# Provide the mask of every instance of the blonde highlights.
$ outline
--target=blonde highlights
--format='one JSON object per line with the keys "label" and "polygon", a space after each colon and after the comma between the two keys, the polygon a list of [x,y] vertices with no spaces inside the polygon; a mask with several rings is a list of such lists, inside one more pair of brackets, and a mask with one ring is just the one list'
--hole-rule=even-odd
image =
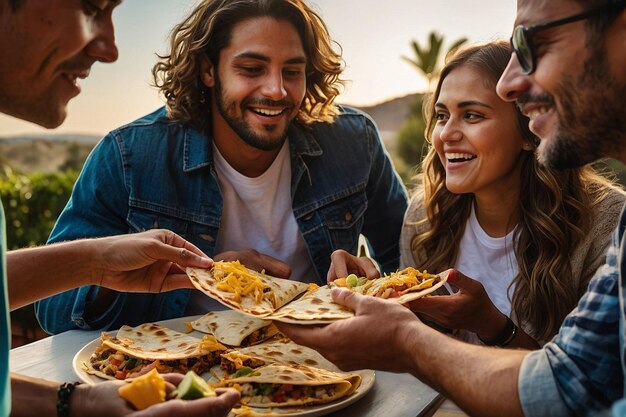
{"label": "blonde highlights", "polygon": [[293,24],[300,36],[306,56],[306,92],[296,119],[304,125],[319,121],[330,122],[338,112],[334,103],[343,82],[340,78],[344,65],[340,52],[335,51],[327,29],[320,16],[301,0],[203,0],[185,20],[174,28],[171,38],[169,55],[159,56],[160,60],[153,68],[152,72],[155,86],[159,88],[166,100],[166,105],[170,118],[205,131],[209,128],[210,112],[210,90],[200,80],[200,64],[205,55],[216,68],[219,64],[219,52],[229,45],[233,25],[248,18],[267,17],[287,21]]}

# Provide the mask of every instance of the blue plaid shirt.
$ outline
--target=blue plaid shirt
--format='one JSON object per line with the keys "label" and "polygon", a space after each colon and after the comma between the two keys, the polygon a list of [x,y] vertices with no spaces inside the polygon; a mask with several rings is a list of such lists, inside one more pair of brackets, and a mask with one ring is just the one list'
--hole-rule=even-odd
{"label": "blue plaid shirt", "polygon": [[620,222],[607,253],[606,264],[597,271],[586,292],[575,309],[569,314],[555,338],[540,350],[530,353],[523,361],[519,377],[519,391],[522,407],[526,416],[626,416],[626,396],[624,392],[626,348],[625,340],[626,310],[626,243],[625,239],[626,221],[626,212],[622,212]]}

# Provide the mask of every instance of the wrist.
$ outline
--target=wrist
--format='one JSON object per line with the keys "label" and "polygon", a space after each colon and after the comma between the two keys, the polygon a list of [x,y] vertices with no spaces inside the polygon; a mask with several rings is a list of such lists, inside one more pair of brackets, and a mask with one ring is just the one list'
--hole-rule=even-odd
{"label": "wrist", "polygon": [[489,340],[496,339],[502,334],[508,324],[508,317],[500,312],[499,310],[496,310],[495,318],[491,320],[484,320],[482,328],[479,328],[474,331],[478,336],[481,339]]}
{"label": "wrist", "polygon": [[505,324],[497,334],[490,337],[486,337],[478,333],[477,335],[480,341],[484,344],[490,346],[495,346],[504,347],[510,344],[516,336],[518,329],[516,325],[508,316],[504,316],[505,320],[506,320]]}
{"label": "wrist", "polygon": [[81,415],[75,411],[77,410],[76,404],[79,403],[78,398],[79,394],[75,393],[76,389],[80,382],[76,382],[70,383],[67,382],[60,385],[57,391],[57,401],[56,408],[58,417],[70,417],[70,410],[73,410],[72,415]]}

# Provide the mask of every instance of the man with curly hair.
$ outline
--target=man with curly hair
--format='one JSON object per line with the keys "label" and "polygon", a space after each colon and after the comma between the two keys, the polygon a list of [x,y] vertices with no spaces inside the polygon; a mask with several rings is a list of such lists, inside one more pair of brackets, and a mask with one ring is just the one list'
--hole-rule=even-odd
{"label": "man with curly hair", "polygon": [[[358,111],[333,104],[341,86],[342,58],[334,49],[322,19],[302,0],[203,0],[173,32],[170,51],[153,69],[154,80],[167,101],[166,107],[112,132],[98,145],[88,159],[69,202],[52,232],[50,242],[141,231],[156,227],[167,228],[183,236],[216,260],[240,260],[245,266],[301,281],[324,283],[332,252],[338,248],[356,254],[360,233],[368,239],[374,257],[384,272],[398,268],[398,239],[407,202],[405,190],[392,165],[371,119]],[[70,329],[110,328],[196,314],[222,307],[197,291],[181,290],[159,295],[142,295],[117,292],[90,285],[39,302],[35,310],[44,329],[54,334]]]}

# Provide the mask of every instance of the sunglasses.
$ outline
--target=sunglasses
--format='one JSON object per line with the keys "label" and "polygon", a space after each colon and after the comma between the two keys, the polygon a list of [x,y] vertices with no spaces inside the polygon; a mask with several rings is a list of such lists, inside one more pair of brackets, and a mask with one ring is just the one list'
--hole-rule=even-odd
{"label": "sunglasses", "polygon": [[562,25],[586,19],[596,15],[620,10],[626,8],[626,1],[622,0],[613,0],[608,3],[600,7],[579,14],[556,20],[527,27],[520,25],[515,28],[510,40],[512,49],[515,53],[523,71],[527,76],[536,70],[536,60],[534,55],[532,39],[539,32]]}

